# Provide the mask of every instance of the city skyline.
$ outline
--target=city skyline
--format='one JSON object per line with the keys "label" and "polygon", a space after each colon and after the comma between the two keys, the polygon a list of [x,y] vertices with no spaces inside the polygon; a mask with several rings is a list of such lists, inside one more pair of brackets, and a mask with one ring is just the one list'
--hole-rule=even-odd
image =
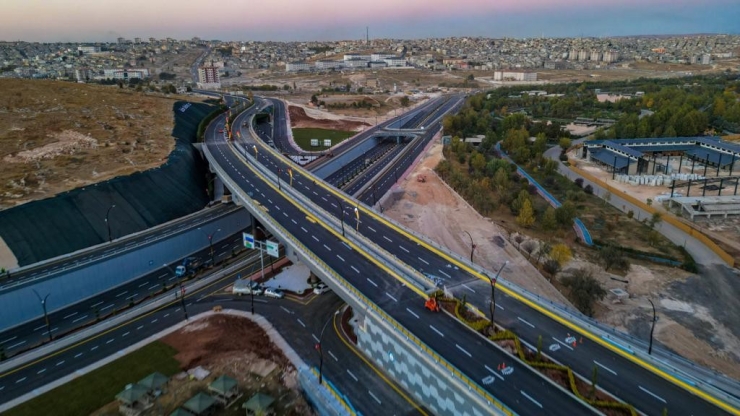
{"label": "city skyline", "polygon": [[165,38],[185,39],[197,36],[203,39],[294,41],[360,39],[365,37],[365,27],[370,26],[370,38],[419,38],[463,36],[504,37],[603,37],[614,36],[713,33],[738,33],[737,23],[740,19],[740,4],[733,0],[710,0],[699,4],[693,1],[681,0],[671,1],[659,0],[646,4],[637,0],[625,0],[618,4],[601,5],[581,0],[506,0],[495,2],[480,0],[465,0],[437,2],[431,7],[427,1],[411,0],[399,4],[386,0],[380,0],[358,7],[354,3],[336,0],[294,3],[284,0],[278,0],[261,5],[258,14],[253,13],[254,9],[234,0],[225,0],[218,3],[218,10],[205,10],[196,3],[186,3],[164,0],[155,3],[131,0],[124,7],[111,8],[109,4],[79,0],[50,0],[37,7],[18,0],[7,0],[0,21],[0,41],[77,42],[96,42],[115,41],[117,37]]}

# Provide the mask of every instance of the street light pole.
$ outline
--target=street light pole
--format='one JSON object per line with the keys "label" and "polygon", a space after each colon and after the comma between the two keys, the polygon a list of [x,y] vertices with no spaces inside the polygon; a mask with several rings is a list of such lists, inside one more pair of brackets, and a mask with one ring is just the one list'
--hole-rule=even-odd
{"label": "street light pole", "polygon": [[200,230],[207,238],[209,242],[209,248],[212,266],[215,265],[214,253],[212,241],[217,232],[221,231],[221,229],[218,229],[211,234],[208,234],[203,230],[199,227],[198,230]]}
{"label": "street light pole", "polygon": [[653,316],[651,329],[650,336],[649,347],[648,354],[651,355],[652,349],[653,340],[653,336],[655,325],[656,320],[657,320],[655,307],[654,304],[651,299],[648,299],[652,307],[653,312]]}
{"label": "street light pole", "polygon": [[327,326],[331,320],[340,313],[337,309],[329,318],[325,323],[323,327],[319,337],[319,341],[316,347],[319,352],[320,359],[319,372],[319,380],[320,386],[323,382],[323,372],[322,374],[323,366],[323,353],[321,343],[322,345],[323,336]]}
{"label": "street light pole", "polygon": [[463,230],[468,236],[469,237],[471,242],[471,246],[470,259],[471,263],[473,263],[473,257],[476,246],[474,243],[473,239],[469,232]]}
{"label": "street light pole", "polygon": [[495,328],[494,320],[495,314],[495,287],[499,276],[504,267],[510,262],[506,260],[497,273],[494,278],[490,279],[491,287],[491,301],[490,305],[491,325]]}
{"label": "street light pole", "polygon": [[112,240],[111,227],[110,228],[109,215],[111,210],[117,206],[114,204],[109,207],[106,213],[105,220],[107,228],[108,238],[109,242],[113,241]]}
{"label": "street light pole", "polygon": [[340,200],[336,195],[332,194],[330,194],[334,197],[338,204],[338,206],[341,212],[341,218],[340,220],[341,224],[342,234],[343,238],[345,236],[344,221],[344,208]]}
{"label": "street light pole", "polygon": [[[188,312],[187,311],[184,296],[185,298],[185,289],[183,285],[182,279],[178,279],[178,281],[180,292],[181,305],[182,305],[186,321],[187,320],[189,320]],[[177,273],[167,264],[163,264],[163,266],[170,270],[173,274],[175,276],[177,276]],[[175,295],[177,299],[177,292],[175,292]],[[186,269],[186,273],[187,275],[187,271]]]}
{"label": "street light pole", "polygon": [[52,337],[49,318],[48,317],[46,303],[47,300],[50,295],[50,293],[46,295],[43,299],[41,297],[35,289],[32,289],[35,294],[41,303],[43,309],[45,322],[46,323],[49,340],[50,342],[52,341]]}

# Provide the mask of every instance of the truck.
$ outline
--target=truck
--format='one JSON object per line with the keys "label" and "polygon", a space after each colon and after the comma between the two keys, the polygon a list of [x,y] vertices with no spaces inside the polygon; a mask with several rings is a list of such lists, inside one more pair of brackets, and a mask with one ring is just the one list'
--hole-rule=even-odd
{"label": "truck", "polygon": [[232,289],[232,293],[236,295],[261,295],[264,290],[260,284],[251,280],[245,279],[236,279]]}
{"label": "truck", "polygon": [[178,277],[182,277],[189,273],[194,275],[198,271],[202,265],[202,263],[200,259],[196,257],[188,257],[184,259],[182,264],[177,266],[175,270],[175,275]]}

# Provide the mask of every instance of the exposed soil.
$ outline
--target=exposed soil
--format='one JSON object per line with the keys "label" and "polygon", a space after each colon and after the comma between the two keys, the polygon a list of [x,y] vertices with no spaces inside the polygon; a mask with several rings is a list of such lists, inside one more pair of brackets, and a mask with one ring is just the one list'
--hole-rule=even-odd
{"label": "exposed soil", "polygon": [[[384,210],[384,214],[412,229],[426,235],[441,245],[465,257],[470,255],[470,239],[466,233],[470,233],[476,245],[473,261],[494,273],[498,271],[504,261],[509,260],[509,264],[501,274],[504,278],[534,293],[559,303],[569,305],[568,300],[540,274],[532,264],[510,244],[506,243],[501,248],[501,242],[508,239],[508,233],[490,219],[483,217],[442,181],[433,170],[442,158],[442,144],[436,143],[429,150],[410,174],[398,183],[398,189],[403,191],[402,197]],[[425,176],[426,182],[420,182],[416,180],[420,176]]]}
{"label": "exposed soil", "polygon": [[6,208],[33,200],[45,198],[78,187],[162,165],[175,145],[171,134],[173,123],[173,102],[180,97],[167,97],[138,93],[115,86],[88,85],[54,81],[0,79],[0,146],[0,158],[4,167],[0,172],[0,208]]}
{"label": "exposed soil", "polygon": [[290,105],[289,107],[289,112],[291,124],[291,128],[320,128],[336,130],[351,131],[361,131],[366,127],[371,125],[365,122],[342,119],[328,118],[315,118],[307,115],[305,109],[301,107]]}

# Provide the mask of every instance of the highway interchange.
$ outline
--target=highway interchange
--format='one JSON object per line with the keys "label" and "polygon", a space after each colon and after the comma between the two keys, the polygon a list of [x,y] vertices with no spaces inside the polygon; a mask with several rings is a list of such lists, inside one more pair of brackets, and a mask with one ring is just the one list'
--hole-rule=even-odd
{"label": "highway interchange", "polygon": [[[587,337],[585,342],[576,346],[573,354],[566,346],[551,355],[588,379],[594,366],[599,367],[599,384],[608,391],[647,414],[661,414],[664,409],[668,409],[669,414],[719,414],[721,410],[705,400],[666,380],[662,377]],[[488,283],[453,263],[450,258],[435,250],[430,251],[416,239],[390,225],[363,209],[359,230],[364,235],[415,269],[436,274],[445,279],[447,287],[455,289],[460,294],[467,292],[469,301],[482,310],[487,310],[491,295],[486,296]],[[504,296],[499,292],[497,302],[504,310],[497,312],[498,319],[532,345],[536,344],[538,335],[559,341],[558,346],[574,335],[579,341],[583,335],[515,299]],[[330,214],[340,217],[339,208],[336,204],[334,191],[321,185],[316,188],[312,185],[313,179],[305,178],[294,169],[294,184],[296,189]],[[287,167],[286,162],[263,150],[259,155],[260,162],[274,172],[279,168],[284,172]],[[223,149],[224,143],[219,141],[216,145],[223,157],[222,166],[236,166],[240,163],[236,157]],[[336,244],[309,242],[311,248],[324,259],[331,259],[331,253],[321,253]],[[353,202],[345,202],[343,208],[349,225],[354,226]],[[424,331],[423,325],[412,323],[409,327],[415,333]],[[455,349],[435,349],[449,359]],[[290,224],[274,212],[272,216],[287,228]],[[260,184],[248,181],[242,188],[248,190]],[[359,287],[367,296],[379,288],[367,287],[368,291]],[[276,125],[283,122],[276,113],[275,121]],[[477,284],[474,294],[467,288]],[[385,308],[388,303],[381,300],[379,304]],[[298,238],[302,233],[298,231],[292,234]],[[242,134],[243,140],[248,140],[248,135]],[[500,392],[496,396],[506,401]],[[388,173],[383,179],[391,180]],[[340,267],[340,274],[347,275]]]}

